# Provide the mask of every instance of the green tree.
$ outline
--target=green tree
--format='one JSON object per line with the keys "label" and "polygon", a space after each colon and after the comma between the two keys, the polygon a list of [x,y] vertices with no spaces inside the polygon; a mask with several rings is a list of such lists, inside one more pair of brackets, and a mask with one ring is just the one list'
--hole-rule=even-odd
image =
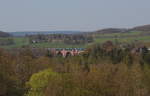
{"label": "green tree", "polygon": [[30,88],[30,89],[26,96],[46,96],[44,95],[45,93],[44,92],[46,89],[50,81],[53,80],[57,75],[58,77],[58,74],[54,72],[50,69],[47,69],[38,73],[33,74],[29,81],[28,83],[27,81],[27,86],[31,87]]}

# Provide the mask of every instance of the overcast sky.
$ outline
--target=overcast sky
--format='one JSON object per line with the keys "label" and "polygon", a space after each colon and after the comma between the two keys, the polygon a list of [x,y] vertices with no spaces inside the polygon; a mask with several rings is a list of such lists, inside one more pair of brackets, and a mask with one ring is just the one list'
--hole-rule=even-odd
{"label": "overcast sky", "polygon": [[0,30],[5,31],[31,31],[62,30],[75,30],[88,31],[111,27],[131,27],[139,25],[148,24],[150,24],[150,0],[0,0]]}

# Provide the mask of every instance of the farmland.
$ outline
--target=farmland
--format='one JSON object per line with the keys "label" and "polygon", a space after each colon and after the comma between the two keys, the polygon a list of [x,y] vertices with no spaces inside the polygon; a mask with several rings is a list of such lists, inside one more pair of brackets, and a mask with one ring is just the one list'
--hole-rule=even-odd
{"label": "farmland", "polygon": [[[2,35],[5,33],[1,31],[2,36],[0,37],[0,42],[3,44],[0,44],[0,48],[7,48],[5,49],[16,48],[28,47],[43,48],[76,48],[78,47],[85,48],[92,44],[99,43],[103,43],[107,41],[111,41],[121,43],[127,43],[142,42],[149,43],[150,41],[150,25],[142,25],[144,26],[140,26],[129,29],[117,28],[111,28],[103,29],[96,31],[90,32],[68,31],[64,31],[57,33],[49,34],[52,32],[45,32],[44,34],[44,30],[42,35],[41,33],[43,32],[37,33],[39,32],[26,32],[28,33],[22,32],[23,33],[18,32],[10,33],[8,35]],[[6,40],[8,43],[4,44],[2,43]],[[11,43],[7,41],[10,41],[12,40],[11,44],[8,44]],[[29,35],[24,35],[27,34]],[[69,33],[71,34],[68,34]],[[13,36],[10,36],[11,35]],[[34,43],[35,42],[37,43]]]}
{"label": "farmland", "polygon": [[[82,47],[82,48],[88,45],[82,45],[84,44],[80,45],[82,44],[76,45],[71,45],[65,44],[61,42],[55,43],[51,43],[45,42],[41,43],[31,44],[29,43],[29,39],[26,37],[13,37],[14,43],[15,44],[9,45],[0,46],[2,48],[10,49],[11,48],[19,48],[29,46],[34,47],[38,48],[36,47],[41,48],[73,48],[78,47],[76,48],[81,47]],[[0,38],[1,39],[9,39],[7,38]]]}
{"label": "farmland", "polygon": [[[91,44],[98,43],[102,43],[109,40],[110,41],[117,42],[115,41],[119,42],[123,42],[130,43],[137,41],[144,42],[150,42],[150,37],[149,35],[145,35],[141,36],[142,32],[131,32],[129,33],[116,33],[110,34],[112,33],[108,34],[99,34],[94,37],[94,41],[93,43],[83,44],[66,44],[62,42],[46,42],[31,44],[29,42],[29,38],[27,37],[10,37],[14,40],[14,44],[10,45],[0,46],[2,48],[19,48],[28,46],[42,48],[73,48],[80,47],[85,48]],[[9,37],[7,38],[0,38],[0,40],[5,39],[11,38]]]}

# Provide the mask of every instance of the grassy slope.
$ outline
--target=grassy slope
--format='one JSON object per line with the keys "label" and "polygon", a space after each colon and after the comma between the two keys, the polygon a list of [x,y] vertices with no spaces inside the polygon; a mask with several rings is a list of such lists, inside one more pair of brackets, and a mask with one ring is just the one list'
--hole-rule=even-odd
{"label": "grassy slope", "polygon": [[[140,36],[140,34],[142,34],[142,32],[132,32],[128,33],[117,33],[109,34],[97,35],[95,39],[96,44],[97,43],[99,43],[97,42],[102,43],[109,40],[114,41],[117,39],[119,42],[132,42],[136,40],[142,41],[145,42],[150,42],[150,36]],[[119,36],[117,37],[122,36],[133,36],[133,37],[118,38],[114,39],[116,38],[100,38],[100,36],[114,36],[112,37]],[[139,35],[139,36],[134,36],[135,35]]]}
{"label": "grassy slope", "polygon": [[143,32],[136,31],[138,32],[134,32],[124,33],[119,33],[107,34],[101,34],[97,35],[97,37],[102,36],[132,36],[141,34]]}
{"label": "grassy slope", "polygon": [[150,36],[145,36],[143,37],[139,37],[125,38],[120,38],[116,39],[112,38],[96,38],[95,41],[97,43],[102,43],[109,40],[113,41],[118,40],[120,42],[132,42],[136,40],[146,42],[150,42]]}
{"label": "grassy slope", "polygon": [[[16,48],[26,45],[30,44],[28,43],[28,39],[23,37],[16,37],[14,38],[13,39],[15,43],[15,44],[12,45],[0,46],[2,48]],[[3,39],[8,39],[6,38],[0,38]]]}

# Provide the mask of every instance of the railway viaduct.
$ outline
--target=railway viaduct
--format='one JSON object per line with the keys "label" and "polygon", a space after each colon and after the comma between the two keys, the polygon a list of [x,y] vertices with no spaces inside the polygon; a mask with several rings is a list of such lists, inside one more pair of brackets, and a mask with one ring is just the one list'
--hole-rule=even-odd
{"label": "railway viaduct", "polygon": [[70,56],[74,56],[78,55],[83,52],[84,52],[85,49],[83,48],[51,48],[49,49],[53,55],[57,56],[61,56],[65,57]]}

